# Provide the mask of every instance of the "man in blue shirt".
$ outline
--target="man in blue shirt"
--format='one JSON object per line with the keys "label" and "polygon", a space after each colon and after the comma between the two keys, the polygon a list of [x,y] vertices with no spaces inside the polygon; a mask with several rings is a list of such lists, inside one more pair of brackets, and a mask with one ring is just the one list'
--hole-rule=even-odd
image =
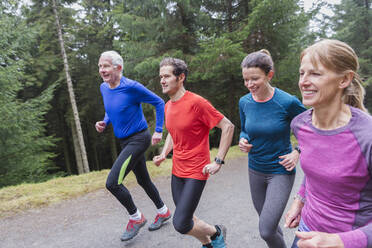
{"label": "man in blue shirt", "polygon": [[[159,229],[165,221],[171,218],[171,213],[160,197],[158,190],[152,182],[147,170],[145,156],[145,152],[150,144],[150,140],[153,145],[161,141],[162,137],[162,130],[164,118],[164,101],[159,97],[141,84],[122,75],[123,65],[123,59],[116,51],[107,51],[101,54],[98,65],[100,75],[104,81],[100,87],[103,99],[105,111],[105,116],[103,121],[96,122],[95,127],[98,132],[103,132],[107,125],[112,123],[115,136],[119,139],[122,150],[113,165],[106,182],[106,187],[119,201],[127,210],[129,214],[129,221],[125,231],[121,238],[122,242],[132,239],[145,224],[147,220],[135,205],[128,189],[122,184],[124,179],[129,172],[133,171],[139,184],[145,191],[155,205],[158,213],[154,221],[149,227],[150,231]],[[148,126],[141,107],[142,102],[152,104],[156,109],[156,127],[152,139],[148,130]]]}

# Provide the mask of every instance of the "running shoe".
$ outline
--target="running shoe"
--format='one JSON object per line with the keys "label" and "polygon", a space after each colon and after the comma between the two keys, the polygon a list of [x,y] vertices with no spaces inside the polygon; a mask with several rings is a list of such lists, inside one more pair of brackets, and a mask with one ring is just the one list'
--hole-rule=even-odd
{"label": "running shoe", "polygon": [[132,220],[130,219],[128,223],[125,231],[121,238],[121,241],[127,241],[131,239],[137,235],[140,229],[141,228],[145,225],[147,221],[142,213],[141,214],[141,219],[137,221],[136,220]]}
{"label": "running shoe", "polygon": [[168,210],[165,214],[157,214],[154,221],[148,228],[149,231],[154,231],[160,229],[163,224],[164,223],[169,219],[173,216],[172,215],[169,209]]}
{"label": "running shoe", "polygon": [[211,242],[213,247],[216,248],[226,248],[226,242],[225,244],[226,234],[226,230],[227,230],[225,226],[221,225],[215,225],[216,229],[219,229],[220,235],[218,236]]}

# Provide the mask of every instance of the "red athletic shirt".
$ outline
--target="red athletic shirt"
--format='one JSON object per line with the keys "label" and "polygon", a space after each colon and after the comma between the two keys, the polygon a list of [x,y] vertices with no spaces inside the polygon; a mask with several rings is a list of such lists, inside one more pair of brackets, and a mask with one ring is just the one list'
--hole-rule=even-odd
{"label": "red athletic shirt", "polygon": [[186,91],[183,97],[176,102],[168,101],[165,106],[165,111],[166,127],[172,137],[173,143],[173,163],[172,174],[178,177],[185,178],[191,178],[200,180],[204,180],[208,179],[208,175],[203,175],[202,170],[204,166],[210,163],[209,142],[209,130],[215,126],[222,120],[224,116],[212,106],[210,102],[198,95],[189,91]]}

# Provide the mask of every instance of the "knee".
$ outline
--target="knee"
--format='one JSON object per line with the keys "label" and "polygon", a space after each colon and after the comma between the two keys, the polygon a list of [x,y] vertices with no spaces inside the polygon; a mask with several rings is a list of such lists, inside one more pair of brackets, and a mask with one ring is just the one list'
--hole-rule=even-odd
{"label": "knee", "polygon": [[180,233],[181,234],[187,234],[192,228],[193,224],[192,220],[187,220],[181,217],[181,218],[176,215],[173,218],[173,225],[176,231]]}
{"label": "knee", "polygon": [[150,187],[151,185],[151,181],[149,180],[145,180],[141,178],[142,179],[138,178],[137,179],[137,183],[143,188]]}
{"label": "knee", "polygon": [[275,233],[276,232],[271,231],[269,228],[265,228],[260,226],[259,230],[261,238],[265,240],[266,241],[270,240],[274,237]]}
{"label": "knee", "polygon": [[106,189],[110,191],[111,192],[115,191],[119,186],[118,185],[118,184],[111,180],[107,180],[106,183]]}

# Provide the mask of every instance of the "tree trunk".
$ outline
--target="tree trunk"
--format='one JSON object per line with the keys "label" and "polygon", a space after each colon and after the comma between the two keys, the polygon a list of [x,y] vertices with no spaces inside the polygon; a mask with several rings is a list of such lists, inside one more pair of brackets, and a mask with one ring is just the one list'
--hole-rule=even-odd
{"label": "tree trunk", "polygon": [[228,2],[227,11],[228,19],[227,17],[228,21],[228,31],[230,34],[233,30],[233,5],[232,0],[229,0]]}
{"label": "tree trunk", "polygon": [[367,41],[369,39],[370,35],[370,29],[369,25],[370,27],[369,18],[370,13],[369,10],[370,12],[370,7],[369,0],[365,0],[365,23],[366,27],[365,32],[365,40]]}
{"label": "tree trunk", "polygon": [[248,17],[249,13],[250,15],[249,6],[249,2],[251,1],[247,0],[244,0],[243,2],[244,16]]}
{"label": "tree trunk", "polygon": [[65,166],[66,170],[68,174],[68,175],[72,175],[73,173],[73,171],[71,165],[70,159],[70,155],[66,139],[64,136],[62,139],[63,147],[63,151]]}
{"label": "tree trunk", "polygon": [[[75,99],[74,90],[73,90],[71,78],[69,72],[69,67],[67,59],[67,57],[64,46],[64,41],[62,36],[62,32],[60,24],[55,0],[52,0],[52,6],[56,21],[56,26],[58,34],[59,41],[60,43],[66,76],[66,80],[69,94],[70,100],[72,107],[73,115],[76,129],[78,140],[78,146],[80,151],[83,164],[83,172],[81,173],[85,173],[89,172],[89,166],[86,152],[85,147],[78,111]],[[75,149],[75,153],[77,152]]]}
{"label": "tree trunk", "polygon": [[62,136],[63,154],[65,166],[66,170],[69,175],[71,175],[73,174],[72,165],[71,167],[70,153],[68,143],[68,137],[67,133],[68,133],[65,127],[66,127],[66,124],[65,119],[61,111],[58,111],[58,122],[60,126],[60,129],[62,129]]}
{"label": "tree trunk", "polygon": [[74,146],[76,163],[78,172],[78,174],[82,174],[86,171],[84,169],[82,157],[81,150],[79,147],[78,137],[75,125],[73,121],[71,119],[71,124],[72,137]]}

